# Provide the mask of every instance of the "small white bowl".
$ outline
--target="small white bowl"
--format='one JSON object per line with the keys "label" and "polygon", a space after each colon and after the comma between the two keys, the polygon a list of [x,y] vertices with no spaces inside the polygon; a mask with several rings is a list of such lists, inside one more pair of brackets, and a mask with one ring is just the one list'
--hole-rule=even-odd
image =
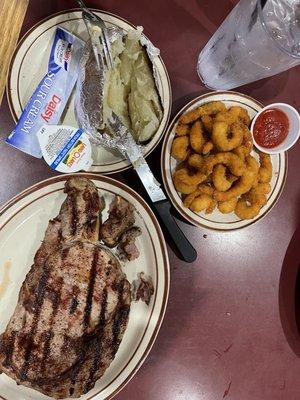
{"label": "small white bowl", "polygon": [[[270,154],[277,154],[286,151],[292,147],[296,143],[299,138],[300,134],[300,117],[298,111],[293,107],[288,104],[284,103],[274,103],[265,107],[259,112],[256,115],[252,121],[251,126],[251,131],[254,144],[257,149],[265,153]],[[253,130],[255,123],[259,115],[266,110],[271,109],[278,109],[282,111],[287,115],[289,122],[289,130],[287,136],[281,144],[275,147],[271,148],[266,148],[261,146],[256,142],[254,137]]]}

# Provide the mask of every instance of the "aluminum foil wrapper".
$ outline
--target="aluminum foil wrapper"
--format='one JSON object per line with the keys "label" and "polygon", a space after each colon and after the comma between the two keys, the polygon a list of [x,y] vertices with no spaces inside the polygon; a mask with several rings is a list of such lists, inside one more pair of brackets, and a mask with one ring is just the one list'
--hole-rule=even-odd
{"label": "aluminum foil wrapper", "polygon": [[[160,55],[160,50],[152,44],[152,43],[146,36],[142,35],[141,36],[140,41],[141,45],[145,47],[147,53],[150,60],[152,64],[153,72],[154,79],[158,93],[159,93],[160,99],[162,99],[162,94],[160,93],[160,89],[158,83],[159,81],[157,68],[156,68],[154,63],[154,59]],[[137,29],[138,29],[142,31],[143,29],[144,28],[138,26]]]}
{"label": "aluminum foil wrapper", "polygon": [[[104,92],[106,68],[103,59],[100,54],[100,68],[98,68],[95,58],[92,41],[88,40],[84,48],[82,57],[79,66],[79,75],[76,88],[75,101],[75,114],[79,127],[83,129],[89,136],[91,143],[98,146],[104,146],[111,149],[118,149],[128,159],[128,149],[131,145],[134,137],[115,132],[109,132],[104,122],[102,105],[104,100]],[[141,35],[140,42],[145,48],[153,67],[153,74],[156,87],[160,97],[162,97],[159,88],[158,81],[158,72],[153,61],[161,52],[145,36]],[[121,39],[127,34],[120,27],[107,27],[108,36],[111,43],[119,39]],[[143,152],[143,146],[139,146],[134,141],[136,148],[139,148],[139,153]],[[142,32],[143,27],[137,27],[138,31]]]}
{"label": "aluminum foil wrapper", "polygon": [[[101,137],[100,130],[104,128],[103,113],[101,106],[103,103],[104,87],[106,68],[102,57],[100,55],[99,60],[100,64],[99,69],[95,59],[93,45],[90,39],[88,40],[85,45],[79,65],[79,74],[77,82],[75,100],[75,114],[79,127],[87,133],[92,143],[96,145],[105,145],[105,140]],[[107,31],[109,39],[112,43],[123,36],[123,29],[116,27],[109,27]]]}

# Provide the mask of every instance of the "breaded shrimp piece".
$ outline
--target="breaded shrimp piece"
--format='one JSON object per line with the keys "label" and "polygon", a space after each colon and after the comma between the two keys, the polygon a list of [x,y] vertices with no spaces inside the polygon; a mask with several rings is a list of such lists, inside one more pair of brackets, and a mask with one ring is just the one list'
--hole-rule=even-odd
{"label": "breaded shrimp piece", "polygon": [[214,168],[212,174],[212,178],[213,184],[216,190],[219,191],[227,191],[231,187],[233,183],[232,180],[228,179],[226,175],[226,167],[222,164],[217,164]]}
{"label": "breaded shrimp piece", "polygon": [[241,197],[238,201],[235,209],[235,213],[239,218],[244,220],[247,219],[252,219],[256,217],[259,213],[261,208],[266,204],[267,200],[267,198],[265,194],[253,193],[250,192]]}
{"label": "breaded shrimp piece", "polygon": [[188,158],[188,164],[189,166],[198,170],[200,170],[202,168],[204,161],[204,157],[199,154],[195,154],[197,153],[193,154]]}
{"label": "breaded shrimp piece", "polygon": [[212,196],[210,205],[206,208],[205,213],[206,214],[211,214],[214,210],[216,207],[218,203]]}
{"label": "breaded shrimp piece", "polygon": [[272,171],[273,169],[270,155],[260,152],[259,154],[260,162],[260,166],[259,170],[258,175],[259,182],[264,183],[268,183],[271,181],[272,175]]}
{"label": "breaded shrimp piece", "polygon": [[212,197],[208,195],[204,194],[199,195],[201,196],[196,197],[193,201],[190,206],[190,209],[195,212],[199,212],[208,208],[209,207],[210,207],[212,201]]}
{"label": "breaded shrimp piece", "polygon": [[180,173],[178,174],[179,171],[182,171],[180,170],[176,170],[173,176],[173,182],[175,187],[177,191],[183,194],[189,194],[193,192],[197,189],[197,185],[195,184],[190,184],[186,183],[180,179]]}
{"label": "breaded shrimp piece", "polygon": [[189,208],[191,204],[195,198],[202,194],[206,194],[207,195],[212,196],[214,192],[214,189],[211,187],[205,184],[200,184],[195,191],[186,196],[183,202],[184,206]]}
{"label": "breaded shrimp piece", "polygon": [[228,214],[234,211],[237,204],[238,199],[237,197],[233,197],[233,198],[227,201],[221,202],[218,203],[218,208],[220,212],[224,214]]}
{"label": "breaded shrimp piece", "polygon": [[193,150],[197,153],[201,154],[203,146],[205,142],[205,139],[203,135],[203,129],[202,124],[200,121],[196,121],[192,126],[190,132],[190,137],[189,135],[190,141],[190,145]]}
{"label": "breaded shrimp piece", "polygon": [[250,154],[253,148],[253,141],[251,133],[248,128],[244,125],[243,126],[243,137],[242,144],[233,150],[233,152],[237,155],[242,159],[243,159]]}
{"label": "breaded shrimp piece", "polygon": [[249,127],[250,122],[250,118],[248,113],[247,110],[241,107],[237,106],[232,106],[229,110],[225,112],[221,112],[216,115],[214,119],[216,121],[220,121],[225,122],[230,125],[236,122],[244,124]]}
{"label": "breaded shrimp piece", "polygon": [[248,192],[251,188],[253,184],[255,178],[255,174],[248,168],[247,168],[244,173],[234,185],[229,190],[225,192],[221,192],[215,191],[214,196],[214,197],[217,201],[221,201],[221,202],[230,200],[235,197],[237,197],[243,194]]}
{"label": "breaded shrimp piece", "polygon": [[236,175],[237,176],[242,176],[244,172],[246,167],[244,161],[242,160],[236,155],[232,153],[226,152],[221,152],[216,154],[208,156],[204,161],[204,164],[202,169],[203,173],[207,175],[211,174],[215,165],[219,164],[223,164],[228,167],[232,174]]}
{"label": "breaded shrimp piece", "polygon": [[180,161],[184,161],[187,158],[188,154],[189,138],[186,136],[178,136],[180,137],[175,137],[172,144],[171,153],[172,157]]}
{"label": "breaded shrimp piece", "polygon": [[205,104],[188,112],[180,117],[179,121],[184,124],[188,124],[195,121],[200,118],[204,115],[213,115],[221,111],[226,111],[226,107],[225,104],[219,101],[214,101]]}
{"label": "breaded shrimp piece", "polygon": [[197,185],[201,183],[206,179],[206,174],[205,176],[202,172],[198,172],[194,174],[190,175],[187,169],[183,168],[174,172],[173,179],[174,179],[178,180],[188,185]]}
{"label": "breaded shrimp piece", "polygon": [[237,147],[241,145],[243,138],[243,128],[242,124],[236,122],[231,125],[225,122],[219,121],[213,124],[212,140],[217,149],[221,151],[230,151]]}
{"label": "breaded shrimp piece", "polygon": [[181,124],[180,123],[176,125],[175,132],[176,136],[184,136],[189,134],[190,129],[189,125]]}
{"label": "breaded shrimp piece", "polygon": [[203,145],[202,152],[203,155],[207,155],[209,153],[214,149],[214,145],[212,141],[208,141]]}
{"label": "breaded shrimp piece", "polygon": [[210,115],[206,114],[208,115],[203,115],[201,118],[201,120],[203,124],[205,130],[210,134],[212,133],[213,125],[213,119]]}
{"label": "breaded shrimp piece", "polygon": [[243,175],[241,177],[230,189],[225,192],[215,191],[214,196],[217,201],[225,201],[229,200],[234,197],[238,197],[250,191],[257,176],[258,164],[254,157],[248,156],[246,159],[246,168]]}

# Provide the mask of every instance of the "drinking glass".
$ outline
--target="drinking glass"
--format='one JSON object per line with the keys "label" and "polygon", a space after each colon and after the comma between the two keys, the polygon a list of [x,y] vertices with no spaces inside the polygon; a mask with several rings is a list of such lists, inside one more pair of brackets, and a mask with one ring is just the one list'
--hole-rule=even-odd
{"label": "drinking glass", "polygon": [[292,0],[241,0],[235,7],[208,42],[199,55],[197,70],[201,80],[207,87],[218,90],[228,90],[279,73],[300,64],[300,1]]}

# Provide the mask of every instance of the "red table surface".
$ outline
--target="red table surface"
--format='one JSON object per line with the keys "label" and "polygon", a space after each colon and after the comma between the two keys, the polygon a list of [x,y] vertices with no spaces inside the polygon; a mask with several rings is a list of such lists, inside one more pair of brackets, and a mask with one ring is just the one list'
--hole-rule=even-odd
{"label": "red table surface", "polygon": [[[193,227],[179,220],[181,227],[198,252],[198,260],[192,264],[187,264],[178,259],[170,248],[171,283],[170,298],[165,318],[158,337],[149,356],[134,378],[115,398],[125,400],[190,400],[194,399],[213,400],[226,398],[234,400],[300,400],[300,362],[298,358],[300,343],[295,321],[295,283],[300,260],[300,212],[299,208],[300,190],[300,142],[288,153],[289,163],[287,181],[280,200],[266,218],[247,228],[236,232],[220,233]],[[173,93],[173,115],[189,100],[208,91],[201,83],[196,72],[196,62],[199,51],[232,8],[236,1],[186,0],[143,1],[133,0],[95,0],[87,2],[89,6],[109,11],[144,27],[146,33],[161,50],[161,54],[169,72]],[[42,161],[30,157],[0,142],[0,203],[4,202],[30,185],[54,174]],[[300,105],[300,94],[298,82],[299,67],[278,75],[237,89],[266,104],[278,101],[287,102],[299,109]],[[75,0],[45,1],[31,0],[24,24],[22,34],[41,19],[57,11],[75,7]],[[6,138],[14,126],[5,98],[0,110],[0,130],[2,139]],[[141,187],[133,171],[114,176],[142,192]],[[150,164],[159,177],[160,147],[149,158]]]}

